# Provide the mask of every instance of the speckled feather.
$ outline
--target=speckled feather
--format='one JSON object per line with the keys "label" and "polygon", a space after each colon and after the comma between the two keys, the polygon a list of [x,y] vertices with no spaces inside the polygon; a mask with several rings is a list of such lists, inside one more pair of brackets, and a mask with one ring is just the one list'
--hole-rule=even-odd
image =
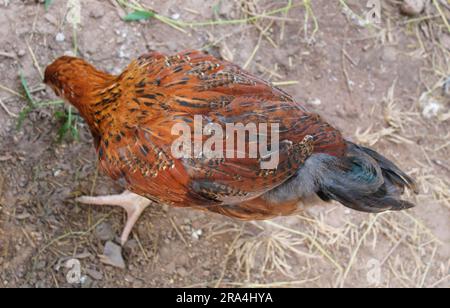
{"label": "speckled feather", "polygon": [[[120,76],[114,77],[96,70],[81,60],[67,57],[61,58],[61,62],[48,70],[47,80],[57,91],[61,91],[78,109],[89,125],[93,135],[102,169],[115,180],[121,179],[129,190],[160,203],[166,203],[174,206],[200,208],[243,219],[263,219],[279,215],[286,215],[295,211],[298,199],[281,204],[273,204],[260,196],[288,181],[313,153],[325,153],[332,156],[343,156],[346,152],[346,145],[340,133],[317,115],[309,112],[283,91],[241,69],[235,65],[198,51],[187,51],[170,57],[157,52],[149,53],[132,62]],[[202,115],[206,122],[213,122],[224,127],[228,123],[280,123],[280,163],[278,169],[265,171],[260,169],[261,158],[211,160],[205,159],[175,159],[171,153],[171,145],[178,136],[172,135],[171,130],[176,123],[185,123],[193,129],[193,115]],[[85,83],[79,84],[79,74],[85,74]],[[73,74],[77,76],[77,83],[71,80]]]}

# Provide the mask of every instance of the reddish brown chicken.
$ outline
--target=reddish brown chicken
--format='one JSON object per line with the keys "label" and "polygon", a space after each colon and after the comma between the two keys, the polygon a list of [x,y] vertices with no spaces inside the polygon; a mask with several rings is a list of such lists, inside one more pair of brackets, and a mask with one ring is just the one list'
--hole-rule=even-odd
{"label": "reddish brown chicken", "polygon": [[[161,204],[205,210],[244,220],[263,219],[295,213],[299,203],[315,195],[326,201],[335,200],[352,209],[368,212],[409,209],[412,204],[399,198],[406,187],[415,190],[414,181],[383,156],[374,151],[346,141],[339,132],[316,114],[309,112],[285,92],[243,70],[237,66],[199,51],[187,51],[170,57],[154,51],[133,61],[120,76],[113,76],[100,71],[81,59],[66,57],[59,58],[46,69],[45,82],[78,109],[90,127],[101,167],[111,178],[122,183],[126,191],[122,195],[77,198],[80,203],[121,206],[128,212],[128,220],[121,239],[124,244],[142,211],[153,202]],[[261,169],[261,163],[266,157],[249,158],[206,158],[202,156],[191,158],[175,158],[170,148],[180,135],[172,134],[172,128],[177,124],[189,125],[193,132],[195,115],[203,117],[203,122],[217,124],[225,129],[227,123],[240,123],[244,124],[275,123],[279,124],[279,163],[276,169]],[[245,152],[249,152],[251,141],[246,138]],[[236,150],[228,148],[224,137],[223,148],[237,154]],[[267,133],[267,138],[273,138],[272,133]]]}

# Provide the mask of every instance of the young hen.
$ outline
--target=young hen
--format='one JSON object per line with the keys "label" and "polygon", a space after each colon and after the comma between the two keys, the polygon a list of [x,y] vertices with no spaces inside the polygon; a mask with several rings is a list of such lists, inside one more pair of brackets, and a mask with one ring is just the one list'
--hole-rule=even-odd
{"label": "young hen", "polygon": [[[145,208],[153,202],[180,207],[189,207],[209,211],[244,220],[259,220],[295,213],[300,202],[316,195],[326,201],[335,200],[350,208],[370,213],[411,208],[413,204],[399,198],[406,187],[415,190],[414,181],[386,158],[374,151],[346,141],[339,132],[316,114],[309,112],[285,92],[243,70],[235,65],[199,51],[186,51],[170,57],[153,51],[133,61],[120,76],[113,76],[98,70],[81,59],[63,56],[46,68],[45,81],[54,91],[75,106],[88,124],[93,136],[101,168],[113,179],[122,182],[126,191],[122,195],[78,198],[79,203],[121,206],[128,212],[128,220],[121,238],[122,244],[126,242],[133,226]],[[255,124],[270,123],[278,125],[278,165],[272,169],[263,169],[261,163],[268,158],[260,153],[255,158],[248,155],[253,141],[244,136],[245,147],[236,151],[234,141],[228,144],[227,137],[222,136],[223,153],[244,155],[227,155],[223,158],[206,157],[202,152],[190,158],[174,156],[172,145],[180,137],[171,130],[181,124],[195,130],[195,116],[202,116],[203,122],[225,128],[230,123]],[[258,134],[272,140],[276,140],[274,131],[266,132],[259,130]],[[198,142],[197,134],[189,139]],[[205,141],[208,136],[202,136],[200,141]]]}

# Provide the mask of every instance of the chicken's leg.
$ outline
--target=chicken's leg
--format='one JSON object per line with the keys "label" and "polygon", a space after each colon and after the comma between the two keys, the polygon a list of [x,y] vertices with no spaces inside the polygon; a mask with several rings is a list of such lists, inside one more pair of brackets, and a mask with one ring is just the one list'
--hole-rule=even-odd
{"label": "chicken's leg", "polygon": [[119,195],[113,195],[93,197],[85,196],[80,197],[76,199],[76,202],[93,205],[108,205],[119,206],[125,209],[128,215],[127,222],[121,236],[121,244],[124,245],[127,241],[133,227],[144,210],[151,204],[150,200],[146,198],[133,193],[129,191],[125,191],[125,192]]}

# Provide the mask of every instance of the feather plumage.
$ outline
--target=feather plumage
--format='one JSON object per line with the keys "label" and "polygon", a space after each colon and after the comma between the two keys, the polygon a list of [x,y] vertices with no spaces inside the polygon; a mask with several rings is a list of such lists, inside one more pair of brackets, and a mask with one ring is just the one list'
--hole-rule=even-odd
{"label": "feather plumage", "polygon": [[[182,207],[191,207],[207,210],[242,219],[264,219],[279,215],[288,215],[296,210],[298,202],[310,194],[317,194],[324,199],[334,199],[359,210],[368,210],[345,199],[354,187],[361,195],[369,185],[380,186],[373,191],[379,191],[386,180],[400,187],[411,186],[412,180],[381,155],[365,151],[363,167],[378,169],[371,181],[361,177],[351,178],[363,184],[338,191],[322,177],[328,174],[339,176],[339,167],[349,162],[348,156],[356,151],[344,140],[340,132],[323,120],[319,115],[309,112],[285,92],[254,76],[235,65],[199,51],[187,51],[171,56],[156,52],[144,55],[132,62],[120,76],[112,76],[99,71],[80,59],[65,57],[59,59],[46,69],[46,81],[53,89],[77,107],[87,122],[96,140],[96,147],[102,169],[115,180],[123,179],[127,189],[156,202]],[[205,123],[215,123],[225,130],[228,123],[256,124],[263,123],[278,123],[280,144],[278,168],[269,171],[261,170],[261,161],[265,157],[211,159],[201,158],[177,158],[172,155],[171,147],[177,137],[171,131],[175,124],[183,124],[195,130],[193,119],[195,115],[202,116]],[[396,200],[398,192],[386,191],[377,192],[389,197],[384,201]],[[334,161],[329,165],[329,173],[316,171],[327,167],[326,161]],[[304,162],[313,163],[318,154],[327,159],[317,160],[318,166]],[[228,151],[225,136],[223,142],[223,152]],[[246,145],[244,152],[248,157],[250,145]],[[380,210],[391,208],[381,205]]]}

